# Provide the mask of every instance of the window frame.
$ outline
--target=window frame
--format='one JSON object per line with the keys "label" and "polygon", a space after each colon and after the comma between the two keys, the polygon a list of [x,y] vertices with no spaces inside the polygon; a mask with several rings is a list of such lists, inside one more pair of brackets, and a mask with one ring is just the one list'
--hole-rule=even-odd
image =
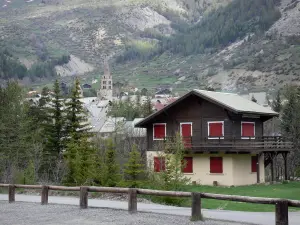
{"label": "window frame", "polygon": [[[208,139],[224,139],[224,121],[209,121],[207,122],[208,132]],[[212,123],[222,123],[222,136],[220,137],[209,137],[210,131],[210,124],[214,124]]]}
{"label": "window frame", "polygon": [[[155,173],[159,173],[160,172],[165,171],[165,157],[158,156],[154,156],[153,159],[153,169]],[[156,171],[156,169],[155,164],[157,158],[160,163],[159,171]]]}
{"label": "window frame", "polygon": [[243,136],[243,124],[254,124],[254,136],[249,139],[256,139],[255,138],[255,129],[256,127],[255,122],[245,121],[241,121],[241,139],[248,139],[250,138],[248,137]]}
{"label": "window frame", "polygon": [[193,135],[193,123],[191,122],[181,122],[180,125],[180,134],[182,137],[182,129],[181,125],[191,125],[191,138]]}
{"label": "window frame", "polygon": [[[221,156],[210,156],[209,160],[210,158],[210,172],[209,170],[210,174],[217,174],[215,175],[220,174],[224,174],[224,170],[223,157]],[[221,159],[222,167],[222,172],[212,172],[211,167],[211,162],[212,158],[220,158]]]}
{"label": "window frame", "polygon": [[192,167],[192,171],[190,172],[185,172],[184,169],[186,168],[182,168],[182,173],[187,174],[193,174],[194,172],[193,173],[194,169],[193,157],[191,156],[187,156],[182,159],[185,160],[186,158],[190,158],[191,160]]}
{"label": "window frame", "polygon": [[[153,123],[153,140],[165,140],[165,139],[167,132],[167,123]],[[155,128],[154,130],[155,125],[164,125],[165,127],[165,136],[164,134],[165,137],[163,138],[155,138]]]}

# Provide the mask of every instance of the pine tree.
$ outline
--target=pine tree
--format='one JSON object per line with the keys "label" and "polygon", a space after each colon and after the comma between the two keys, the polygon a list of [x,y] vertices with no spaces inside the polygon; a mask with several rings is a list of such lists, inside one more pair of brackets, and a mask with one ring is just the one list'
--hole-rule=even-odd
{"label": "pine tree", "polygon": [[89,128],[88,127],[86,111],[84,109],[83,104],[80,100],[80,84],[78,79],[76,79],[72,91],[71,97],[66,103],[66,112],[67,116],[66,127],[67,134],[69,135],[69,138],[74,138],[75,140],[79,140],[83,137],[84,137],[88,136],[88,132]]}
{"label": "pine tree", "polygon": [[280,104],[282,104],[280,95],[280,91],[278,91],[275,99],[272,103],[272,107],[274,111],[279,113],[281,111],[282,105]]}
{"label": "pine tree", "polygon": [[143,177],[145,174],[144,166],[142,163],[141,155],[140,154],[137,149],[137,145],[133,145],[132,150],[130,153],[130,156],[128,161],[125,165],[125,168],[124,172],[125,176],[125,180],[127,180],[130,187],[138,187],[139,183],[143,178]]}
{"label": "pine tree", "polygon": [[116,160],[116,153],[115,148],[111,139],[108,139],[107,142],[107,149],[106,149],[104,170],[103,183],[104,184],[108,186],[113,187],[117,185],[121,178],[119,172],[120,172],[120,168]]}
{"label": "pine tree", "polygon": [[147,117],[149,115],[153,113],[152,104],[150,96],[149,97],[148,95],[146,100],[142,105],[142,113],[141,113],[143,117]]}
{"label": "pine tree", "polygon": [[64,108],[63,110],[64,104],[61,98],[61,93],[58,80],[56,80],[54,84],[54,93],[47,111],[48,113],[47,115],[49,119],[45,124],[45,128],[46,142],[44,151],[43,156],[43,165],[42,169],[44,173],[48,174],[48,178],[52,174],[56,163],[65,148],[65,126],[64,128],[65,123]]}
{"label": "pine tree", "polygon": [[39,100],[39,107],[44,107],[48,102],[49,104],[50,99],[49,97],[49,93],[50,91],[48,87],[44,87],[42,90],[41,94],[41,98]]}

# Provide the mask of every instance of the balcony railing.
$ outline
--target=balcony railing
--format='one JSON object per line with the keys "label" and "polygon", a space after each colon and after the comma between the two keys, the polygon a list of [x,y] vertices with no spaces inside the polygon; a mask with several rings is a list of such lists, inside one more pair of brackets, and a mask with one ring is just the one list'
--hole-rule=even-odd
{"label": "balcony railing", "polygon": [[[188,149],[200,151],[211,151],[218,150],[218,151],[222,150],[227,151],[231,150],[242,151],[289,151],[293,149],[293,143],[290,139],[280,136],[273,136],[251,137],[228,137],[223,137],[182,137],[184,145]],[[171,143],[174,141],[175,137],[168,137],[164,140]]]}

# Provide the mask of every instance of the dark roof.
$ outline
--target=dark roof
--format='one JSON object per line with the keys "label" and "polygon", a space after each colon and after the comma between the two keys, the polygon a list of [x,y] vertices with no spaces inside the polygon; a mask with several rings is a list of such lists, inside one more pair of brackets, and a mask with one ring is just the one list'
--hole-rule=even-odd
{"label": "dark roof", "polygon": [[190,96],[193,95],[206,100],[212,103],[220,106],[233,112],[238,114],[241,113],[245,113],[254,114],[273,117],[279,115],[276,112],[260,105],[250,100],[244,98],[236,94],[219,92],[200,90],[195,89],[191,91],[179,98],[175,101],[169,104],[162,109],[150,115],[135,125],[137,127],[141,127],[146,124],[146,123],[166,110],[172,107],[185,99]]}

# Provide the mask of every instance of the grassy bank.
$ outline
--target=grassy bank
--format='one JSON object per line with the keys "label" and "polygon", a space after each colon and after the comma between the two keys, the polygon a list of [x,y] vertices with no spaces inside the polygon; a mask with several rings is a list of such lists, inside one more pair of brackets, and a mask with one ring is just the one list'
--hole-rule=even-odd
{"label": "grassy bank", "polygon": [[[221,194],[236,195],[245,196],[260,197],[279,198],[284,198],[289,199],[300,200],[300,182],[289,182],[291,183],[284,184],[264,185],[266,184],[257,185],[234,187],[223,187],[201,186],[196,185],[194,186],[187,186],[183,187],[183,191],[200,192],[212,193]],[[272,205],[267,205],[246,203],[227,201],[206,199],[202,199],[202,207],[208,209],[218,209],[240,211],[266,212],[274,211],[275,207]],[[185,206],[190,207],[191,203],[190,199],[185,199],[181,201],[178,198],[177,202],[175,199],[174,203],[181,206]],[[157,198],[151,199],[156,202],[160,202],[163,200],[156,197]],[[291,211],[300,210],[295,208],[290,208]]]}

